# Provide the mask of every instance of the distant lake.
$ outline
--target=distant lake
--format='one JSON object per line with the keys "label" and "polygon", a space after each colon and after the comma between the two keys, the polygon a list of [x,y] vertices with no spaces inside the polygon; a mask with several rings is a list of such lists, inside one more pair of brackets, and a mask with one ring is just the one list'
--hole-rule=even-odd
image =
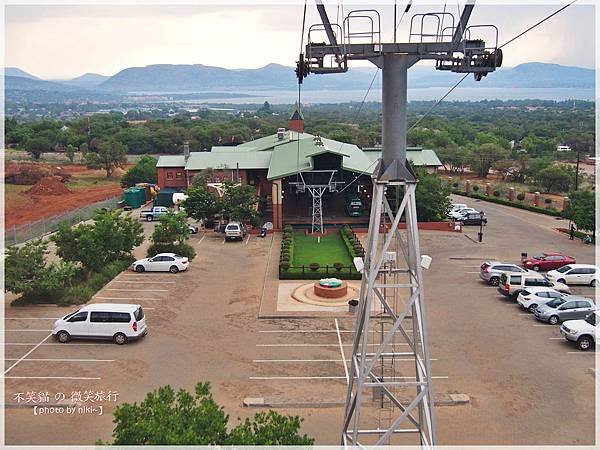
{"label": "distant lake", "polygon": [[[588,88],[508,88],[466,87],[464,88],[456,88],[444,101],[452,101],[509,100],[539,99],[544,100],[595,100],[595,90]],[[189,103],[258,104],[267,101],[273,104],[291,104],[298,100],[298,91],[279,90],[270,90],[268,91],[240,91],[239,94],[248,95],[253,97],[202,98],[183,100]],[[302,90],[301,95],[302,104],[316,103],[330,103],[361,102],[365,96],[366,90]],[[413,88],[408,90],[408,99],[416,101],[430,101],[439,99],[450,89],[446,87],[431,87],[429,88]],[[381,92],[374,87],[367,97],[367,101],[380,101]]]}

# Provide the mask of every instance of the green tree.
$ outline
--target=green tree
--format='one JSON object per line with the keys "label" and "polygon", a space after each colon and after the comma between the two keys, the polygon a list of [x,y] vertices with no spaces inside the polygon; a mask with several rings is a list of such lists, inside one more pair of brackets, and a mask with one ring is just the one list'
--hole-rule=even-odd
{"label": "green tree", "polygon": [[97,152],[89,151],[85,154],[85,158],[86,166],[91,169],[104,169],[106,172],[106,177],[109,178],[117,167],[123,167],[127,160],[127,147],[119,142],[113,140],[101,142],[97,145]]}
{"label": "green tree", "polygon": [[509,154],[508,150],[495,143],[485,143],[471,149],[471,168],[477,172],[480,177],[486,178],[493,164],[500,160],[508,158]]}
{"label": "green tree", "polygon": [[[200,186],[198,187],[190,187],[187,192],[188,198],[184,201],[182,205],[189,216],[198,221],[211,222],[216,214],[221,211],[221,205],[219,199],[216,194],[212,192],[205,187]],[[196,175],[193,180],[195,183],[198,175]]]}
{"label": "green tree", "polygon": [[28,139],[25,144],[25,147],[34,159],[40,159],[43,153],[51,151],[52,143],[48,138],[41,136],[38,136]]}
{"label": "green tree", "polygon": [[224,181],[224,194],[221,200],[224,214],[231,220],[236,221],[241,221],[248,220],[255,221],[258,217],[258,213],[257,209],[258,199],[254,187],[249,185],[235,185],[230,181]]}
{"label": "green tree", "polygon": [[450,188],[444,183],[440,177],[434,174],[429,174],[422,170],[417,171],[419,181],[417,185],[416,193],[417,216],[419,221],[440,221],[445,218],[450,208]]}
{"label": "green tree", "polygon": [[192,183],[191,183],[193,187],[201,187],[206,188],[209,182],[213,179],[215,172],[214,168],[207,168],[200,171],[194,175],[192,179]]}
{"label": "green tree", "polygon": [[156,226],[150,239],[155,243],[167,243],[176,245],[185,243],[189,237],[189,228],[187,222],[187,217],[186,213],[182,211],[176,212],[170,210],[165,214],[160,216],[160,222]]}
{"label": "green tree", "polygon": [[569,193],[570,204],[565,213],[565,217],[573,221],[576,225],[578,229],[583,230],[592,231],[595,238],[596,215],[595,217],[595,193],[592,191],[584,191],[580,190]]}
{"label": "green tree", "polygon": [[561,164],[555,164],[545,168],[537,172],[536,177],[537,182],[546,192],[555,193],[567,192],[572,184],[574,178],[571,171],[565,166]]}
{"label": "green tree", "polygon": [[137,162],[135,166],[129,169],[122,177],[120,183],[122,187],[129,187],[133,186],[137,183],[146,183],[157,184],[157,170],[156,165],[158,161],[156,158],[148,155],[143,155]]}
{"label": "green tree", "polygon": [[26,301],[54,300],[67,288],[71,286],[77,269],[72,263],[64,262],[47,264],[46,257],[48,243],[39,239],[28,242],[21,246],[8,246],[5,262],[5,291],[17,294],[22,294],[22,299]]}
{"label": "green tree", "polygon": [[128,256],[134,248],[143,242],[143,229],[140,223],[134,217],[119,210],[111,211],[97,210],[94,215],[92,224],[82,224],[72,227],[65,223],[60,224],[58,231],[50,238],[57,245],[57,253],[63,260],[81,264],[86,271],[88,276],[95,271],[99,271],[109,263]]}
{"label": "green tree", "polygon": [[78,148],[70,144],[68,144],[66,149],[65,154],[72,164],[74,161],[75,154],[77,150],[77,149]]}
{"label": "green tree", "polygon": [[197,383],[193,394],[183,389],[176,392],[172,387],[167,385],[149,393],[139,405],[126,403],[115,408],[114,415],[113,445],[292,445],[312,445],[314,440],[305,435],[299,435],[298,431],[302,420],[298,417],[286,417],[274,412],[256,414],[254,420],[248,419],[228,432],[229,417],[221,406],[216,403],[212,396],[209,383]]}

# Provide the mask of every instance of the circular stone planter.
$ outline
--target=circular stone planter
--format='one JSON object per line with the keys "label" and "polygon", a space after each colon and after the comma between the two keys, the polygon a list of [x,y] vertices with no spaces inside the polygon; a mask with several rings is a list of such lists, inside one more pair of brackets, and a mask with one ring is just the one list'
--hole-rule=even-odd
{"label": "circular stone planter", "polygon": [[344,282],[343,283],[346,289],[346,293],[342,296],[336,298],[319,296],[315,293],[316,283],[310,283],[301,285],[294,290],[291,295],[293,299],[302,303],[320,306],[343,306],[347,307],[347,302],[352,299],[359,297],[359,289]]}
{"label": "circular stone planter", "polygon": [[348,291],[348,285],[344,280],[339,287],[322,286],[318,281],[314,283],[314,292],[316,296],[329,299],[337,299],[346,296]]}

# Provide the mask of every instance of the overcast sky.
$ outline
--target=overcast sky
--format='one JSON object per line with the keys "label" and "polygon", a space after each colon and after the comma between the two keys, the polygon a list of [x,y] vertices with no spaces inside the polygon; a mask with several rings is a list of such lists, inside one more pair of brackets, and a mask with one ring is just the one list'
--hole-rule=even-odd
{"label": "overcast sky", "polygon": [[[249,5],[241,1],[229,4],[163,5],[143,4],[124,6],[90,4],[84,5],[7,5],[5,9],[5,66],[18,67],[34,75],[47,79],[71,78],[89,72],[111,75],[127,67],[164,63],[175,64],[202,64],[233,68],[257,68],[273,62],[292,66],[297,58],[300,46],[303,3],[288,0],[286,5]],[[504,67],[531,61],[547,62],[593,68],[595,64],[595,10],[593,5],[583,0],[565,10],[504,49]],[[549,5],[532,5],[533,1],[517,4],[499,6],[479,1],[471,17],[470,25],[494,23],[499,29],[499,42],[503,43],[560,7],[556,1],[548,0]],[[436,6],[424,0],[415,0],[415,4],[398,27],[399,40],[407,41],[411,15],[417,13],[444,10],[443,2]],[[393,5],[377,6],[381,14],[384,40],[391,40]],[[343,4],[345,14],[356,7],[346,2],[325,1],[330,19],[335,22]],[[313,0],[307,4],[307,26],[320,21]],[[446,10],[458,17],[457,3],[450,1]],[[399,11],[403,10],[406,1],[399,1]]]}

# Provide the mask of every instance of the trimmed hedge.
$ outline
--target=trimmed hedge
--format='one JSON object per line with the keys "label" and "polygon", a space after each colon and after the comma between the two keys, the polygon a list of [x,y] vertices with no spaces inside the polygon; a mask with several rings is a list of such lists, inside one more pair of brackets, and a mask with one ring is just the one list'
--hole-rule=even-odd
{"label": "trimmed hedge", "polygon": [[489,202],[513,207],[551,216],[558,217],[564,217],[562,213],[554,209],[546,208],[542,208],[528,205],[520,203],[512,202],[508,200],[501,199],[493,197],[489,197],[484,195],[471,193],[468,194],[462,191],[453,190],[453,194],[464,196],[481,200]]}
{"label": "trimmed hedge", "polygon": [[357,238],[349,225],[344,225],[340,231],[343,240],[352,258],[357,257],[364,257],[364,249],[359,239]]}
{"label": "trimmed hedge", "polygon": [[294,245],[294,236],[293,229],[291,225],[286,225],[284,228],[284,233],[281,245],[280,254],[279,269],[280,277],[281,279],[281,274],[287,272],[291,265],[291,261],[293,261]]}

